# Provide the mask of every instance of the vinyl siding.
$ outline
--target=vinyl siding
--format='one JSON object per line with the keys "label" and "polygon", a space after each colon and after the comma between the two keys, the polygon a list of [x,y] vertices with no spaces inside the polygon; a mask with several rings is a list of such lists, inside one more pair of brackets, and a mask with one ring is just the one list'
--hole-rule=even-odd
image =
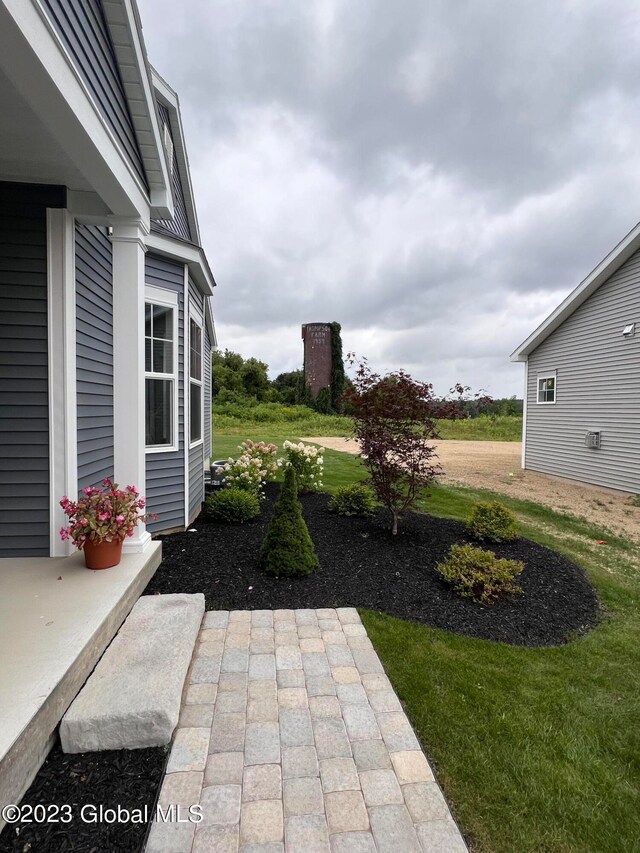
{"label": "vinyl siding", "polygon": [[136,172],[146,187],[146,180],[142,160],[110,36],[100,0],[41,0],[48,17],[67,51],[98,109]]}
{"label": "vinyl siding", "polygon": [[158,520],[150,522],[147,527],[152,533],[185,526],[185,511],[184,388],[184,265],[152,255],[147,255],[145,261],[145,279],[147,285],[170,290],[178,294],[178,414],[179,448],[177,452],[163,453],[146,453],[146,489],[147,507],[149,511],[158,514]]}
{"label": "vinyl siding", "polygon": [[[637,252],[528,357],[526,468],[577,480],[640,494],[640,252]],[[556,403],[552,405],[537,405],[537,378],[551,371],[557,371]],[[586,431],[602,432],[601,449],[588,449],[584,443]],[[634,338],[622,338],[624,325],[635,321],[637,330]]]}
{"label": "vinyl siding", "polygon": [[[189,521],[198,515],[204,498],[204,442],[201,442],[189,450]],[[197,313],[203,316],[203,296],[190,275],[188,280],[189,294],[189,302],[190,310],[195,309]],[[203,392],[203,400],[205,396]]]}
{"label": "vinyl siding", "polygon": [[105,228],[82,226],[75,226],[76,283],[76,371],[77,395],[78,489],[99,485],[105,477],[113,477],[114,467],[113,370],[113,301],[112,246]]}
{"label": "vinyl siding", "polygon": [[61,207],[65,205],[63,188],[0,183],[0,557],[29,556],[47,556],[49,552],[49,450],[46,207]]}
{"label": "vinyl siding", "polygon": [[[171,220],[152,220],[152,230],[162,233],[167,233],[188,241],[192,239],[186,211],[185,197],[180,177],[177,158],[174,144],[172,168],[172,190],[174,202],[174,216]],[[162,127],[167,127],[173,141],[168,109],[163,105],[158,103],[158,110]]]}

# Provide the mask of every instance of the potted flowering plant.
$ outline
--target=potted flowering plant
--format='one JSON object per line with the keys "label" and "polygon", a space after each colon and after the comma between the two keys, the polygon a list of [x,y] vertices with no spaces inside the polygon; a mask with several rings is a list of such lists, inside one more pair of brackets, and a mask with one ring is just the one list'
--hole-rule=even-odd
{"label": "potted flowering plant", "polygon": [[59,531],[62,541],[71,539],[77,548],[84,551],[86,566],[91,569],[103,569],[117,565],[121,559],[122,545],[124,538],[132,536],[137,523],[158,516],[139,512],[145,507],[145,501],[133,485],[121,490],[113,481],[108,478],[102,481],[103,488],[89,487],[82,488],[82,495],[76,503],[63,496],[60,503],[70,523]]}

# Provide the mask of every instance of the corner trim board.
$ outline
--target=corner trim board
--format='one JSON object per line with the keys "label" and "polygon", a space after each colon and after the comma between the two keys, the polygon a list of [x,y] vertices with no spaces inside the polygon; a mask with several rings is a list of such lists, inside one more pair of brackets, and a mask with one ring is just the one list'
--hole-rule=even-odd
{"label": "corner trim board", "polygon": [[76,388],[76,319],[74,218],[67,210],[48,208],[46,213],[47,245],[48,379],[49,414],[49,447],[50,469],[49,487],[50,557],[68,556],[72,549],[70,543],[61,541],[57,532],[66,522],[58,502],[64,494],[74,500],[77,496],[77,411]]}

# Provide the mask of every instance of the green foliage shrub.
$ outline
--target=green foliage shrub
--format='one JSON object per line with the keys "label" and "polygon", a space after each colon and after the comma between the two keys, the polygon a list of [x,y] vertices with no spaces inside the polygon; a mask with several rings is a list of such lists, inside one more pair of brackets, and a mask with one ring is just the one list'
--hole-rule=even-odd
{"label": "green foliage shrub", "polygon": [[463,597],[468,597],[485,604],[490,604],[502,597],[520,593],[521,589],[513,580],[522,572],[524,565],[521,561],[498,559],[492,551],[485,550],[468,545],[452,545],[447,560],[437,566],[436,570],[444,580],[451,584],[456,592]]}
{"label": "green foliage shrub", "polygon": [[260,511],[260,505],[258,496],[255,492],[244,490],[234,487],[227,487],[211,493],[206,500],[206,509],[208,517],[216,521],[228,523],[242,523],[250,520],[258,515]]}
{"label": "green foliage shrub", "polygon": [[467,526],[470,533],[477,539],[497,543],[514,539],[517,534],[515,516],[506,506],[499,502],[479,502],[474,506]]}
{"label": "green foliage shrub", "polygon": [[330,414],[332,410],[331,394],[329,388],[323,386],[319,391],[317,396],[313,404],[314,409],[319,413],[324,414]]}
{"label": "green foliage shrub", "polygon": [[301,506],[297,498],[297,478],[293,467],[288,467],[285,471],[283,484],[261,549],[260,562],[262,569],[268,574],[280,576],[310,575],[318,566],[318,559],[301,510]]}
{"label": "green foliage shrub", "polygon": [[345,389],[346,376],[344,366],[342,342],[341,335],[341,325],[335,321],[330,324],[331,328],[331,349],[332,355],[331,376],[330,409],[336,411],[340,411],[341,399]]}
{"label": "green foliage shrub", "polygon": [[353,484],[338,488],[331,498],[329,505],[329,510],[343,516],[369,516],[373,514],[376,506],[375,494],[368,488],[360,484]]}

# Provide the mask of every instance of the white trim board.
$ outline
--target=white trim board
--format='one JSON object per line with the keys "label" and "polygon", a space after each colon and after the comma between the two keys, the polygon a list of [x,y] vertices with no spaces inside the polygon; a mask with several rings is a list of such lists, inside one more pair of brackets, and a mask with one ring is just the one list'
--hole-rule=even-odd
{"label": "white trim board", "polygon": [[183,311],[184,333],[183,393],[184,405],[183,427],[184,469],[184,524],[186,529],[189,525],[189,504],[190,500],[189,465],[190,416],[188,394],[188,369],[189,347],[189,326],[188,319],[190,311],[189,282],[189,268],[185,263],[183,280],[184,296],[184,306]]}
{"label": "white trim board", "polygon": [[76,298],[75,275],[75,233],[73,217],[65,209],[47,209],[47,268],[48,354],[49,448],[50,479],[49,484],[49,532],[51,557],[68,556],[72,550],[71,542],[62,542],[59,536],[60,527],[66,526],[66,518],[58,502],[64,494],[74,501],[77,495],[77,427],[76,366]]}
{"label": "white trim board", "polygon": [[524,364],[524,386],[523,409],[522,434],[521,461],[521,468],[526,470],[526,451],[527,429],[528,378],[529,363],[527,359]]}
{"label": "white trim board", "polygon": [[[200,354],[201,370],[201,381],[193,380],[201,388],[200,427],[200,438],[192,442],[190,432],[185,435],[189,445],[189,451],[201,445],[204,446],[204,398],[205,394],[204,371],[204,325],[203,318],[198,306],[190,303],[188,320],[189,334],[189,342],[190,344],[191,321],[193,320],[200,330],[201,350]],[[190,373],[191,361],[191,352],[189,348],[185,374],[188,384],[189,391],[188,395],[189,417],[191,417],[191,383],[192,381]]]}

